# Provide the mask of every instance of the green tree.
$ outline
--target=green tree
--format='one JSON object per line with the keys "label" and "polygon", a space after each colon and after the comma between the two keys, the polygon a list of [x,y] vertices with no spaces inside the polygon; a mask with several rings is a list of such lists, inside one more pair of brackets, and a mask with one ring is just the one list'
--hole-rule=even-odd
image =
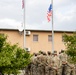
{"label": "green tree", "polygon": [[10,43],[6,42],[7,38],[7,36],[0,34],[0,71],[3,75],[5,73],[9,74],[14,73],[12,74],[17,74],[19,70],[20,70],[26,67],[30,62],[31,54],[27,52],[23,49],[18,46],[18,44],[11,45]]}
{"label": "green tree", "polygon": [[75,63],[76,65],[76,32],[71,35],[64,34],[63,36],[64,38],[64,43],[66,47],[66,53],[69,57],[70,59],[68,60],[72,63]]}

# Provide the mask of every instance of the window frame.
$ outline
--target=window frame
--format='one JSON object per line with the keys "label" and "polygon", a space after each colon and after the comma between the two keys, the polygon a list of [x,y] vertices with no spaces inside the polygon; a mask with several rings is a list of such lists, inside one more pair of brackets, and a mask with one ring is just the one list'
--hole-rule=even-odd
{"label": "window frame", "polygon": [[62,42],[64,42],[64,38],[62,34]]}
{"label": "window frame", "polygon": [[33,42],[38,42],[38,34],[33,34]]}
{"label": "window frame", "polygon": [[52,42],[52,35],[48,35],[48,42]]}

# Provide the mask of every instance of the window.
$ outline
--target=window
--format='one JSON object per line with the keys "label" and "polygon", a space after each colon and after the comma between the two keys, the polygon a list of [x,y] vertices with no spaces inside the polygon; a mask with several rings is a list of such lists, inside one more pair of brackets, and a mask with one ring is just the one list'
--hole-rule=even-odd
{"label": "window", "polygon": [[52,35],[48,35],[48,42],[51,42],[52,40]]}
{"label": "window", "polygon": [[64,42],[64,38],[62,34],[62,42]]}
{"label": "window", "polygon": [[33,35],[33,41],[38,41],[38,35]]}

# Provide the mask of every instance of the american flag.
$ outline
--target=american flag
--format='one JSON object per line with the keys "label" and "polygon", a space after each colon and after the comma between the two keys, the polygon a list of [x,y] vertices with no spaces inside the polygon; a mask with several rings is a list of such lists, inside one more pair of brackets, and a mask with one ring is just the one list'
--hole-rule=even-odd
{"label": "american flag", "polygon": [[52,12],[52,4],[50,4],[47,14],[47,18],[48,22],[51,20]]}
{"label": "american flag", "polygon": [[22,10],[24,7],[24,0],[22,0]]}

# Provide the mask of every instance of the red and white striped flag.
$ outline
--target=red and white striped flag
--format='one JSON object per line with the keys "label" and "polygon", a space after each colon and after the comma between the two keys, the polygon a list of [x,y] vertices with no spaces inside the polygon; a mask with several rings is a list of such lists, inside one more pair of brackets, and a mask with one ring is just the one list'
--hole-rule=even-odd
{"label": "red and white striped flag", "polygon": [[51,3],[47,13],[47,17],[48,23],[51,19],[52,13],[52,5]]}
{"label": "red and white striped flag", "polygon": [[24,0],[22,0],[22,10],[24,7]]}

